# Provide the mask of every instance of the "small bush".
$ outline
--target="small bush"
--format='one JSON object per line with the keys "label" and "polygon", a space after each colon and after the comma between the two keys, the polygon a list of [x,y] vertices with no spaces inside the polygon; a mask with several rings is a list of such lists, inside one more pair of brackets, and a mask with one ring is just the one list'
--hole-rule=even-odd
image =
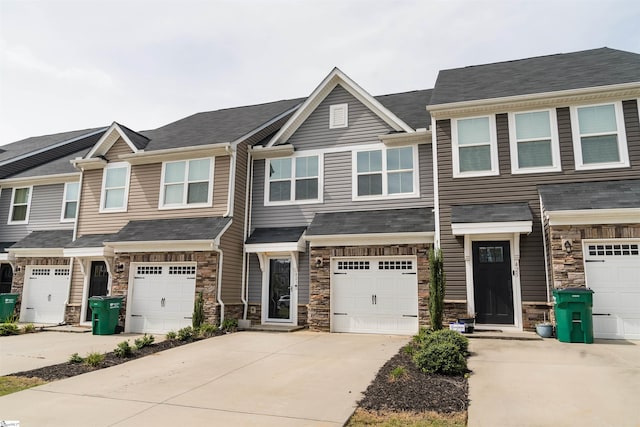
{"label": "small bush", "polygon": [[3,323],[1,324],[0,325],[0,336],[19,335],[20,331],[19,327],[14,323]]}
{"label": "small bush", "polygon": [[462,375],[467,369],[466,359],[455,344],[451,342],[440,342],[430,344],[419,349],[415,354],[413,359],[417,366],[425,372],[430,373],[435,373],[447,375]]}
{"label": "small bush", "polygon": [[208,338],[215,335],[217,331],[217,327],[214,325],[208,323],[204,323],[200,325],[199,331],[199,335],[204,338]]}
{"label": "small bush", "polygon": [[104,360],[105,359],[105,355],[101,353],[95,352],[93,352],[88,354],[84,360],[84,362],[88,365],[92,367],[96,367],[101,364]]}
{"label": "small bush", "polygon": [[175,340],[177,339],[177,335],[175,331],[170,331],[166,333],[166,340],[171,341]]}
{"label": "small bush", "polygon": [[415,344],[411,343],[409,343],[402,348],[402,351],[406,354],[411,356],[415,353],[416,349],[416,348]]}
{"label": "small bush", "polygon": [[408,375],[407,373],[407,369],[403,366],[396,366],[391,372],[389,376],[389,380],[393,382],[403,378]]}
{"label": "small bush", "polygon": [[177,333],[177,339],[181,341],[187,341],[193,339],[194,335],[194,331],[192,327],[188,326],[179,330]]}
{"label": "small bush", "polygon": [[425,327],[421,327],[419,330],[418,334],[414,335],[412,338],[412,342],[418,345],[419,345],[423,344],[427,337],[432,333],[433,333],[433,330]]}
{"label": "small bush", "polygon": [[434,344],[445,343],[450,343],[456,346],[463,357],[468,356],[468,347],[469,343],[468,338],[464,336],[459,332],[447,329],[442,329],[429,334],[426,337],[421,345],[421,347],[425,348]]}
{"label": "small bush", "polygon": [[236,330],[238,326],[238,322],[237,319],[233,319],[227,318],[222,322],[221,329],[222,329],[226,332],[232,332]]}
{"label": "small bush", "polygon": [[155,340],[155,336],[151,335],[144,334],[144,336],[136,339],[134,340],[135,348],[138,350],[151,345]]}
{"label": "small bush", "polygon": [[69,361],[69,363],[74,364],[80,364],[84,362],[84,358],[82,358],[78,353],[74,353],[70,356]]}
{"label": "small bush", "polygon": [[133,353],[133,349],[130,345],[128,340],[127,340],[117,344],[117,346],[114,350],[114,352],[117,356],[122,358],[126,357],[130,357]]}
{"label": "small bush", "polygon": [[24,325],[22,330],[24,334],[25,333],[32,333],[36,332],[36,330],[35,326],[31,323]]}

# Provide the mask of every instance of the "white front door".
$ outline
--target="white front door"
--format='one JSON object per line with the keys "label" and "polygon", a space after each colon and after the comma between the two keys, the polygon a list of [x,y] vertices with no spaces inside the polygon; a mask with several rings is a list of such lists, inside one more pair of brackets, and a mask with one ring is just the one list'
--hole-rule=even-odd
{"label": "white front door", "polygon": [[587,286],[593,290],[593,322],[594,334],[595,338],[616,339],[640,339],[640,242],[634,241],[613,240],[606,242],[585,242],[585,269]]}
{"label": "white front door", "polygon": [[25,277],[20,319],[21,322],[38,323],[45,323],[56,324],[64,321],[65,306],[68,298],[70,279],[70,269],[66,266],[27,266],[25,270]]}
{"label": "white front door", "polygon": [[132,264],[133,279],[130,294],[130,306],[128,310],[128,331],[142,333],[165,333],[171,330],[175,331],[192,324],[192,317],[194,306],[196,278],[196,264],[154,263]]}
{"label": "white front door", "polygon": [[368,258],[357,259],[344,258],[332,259],[332,289],[331,293],[332,331],[341,332],[405,334],[410,335],[418,332],[418,295],[416,258]]}

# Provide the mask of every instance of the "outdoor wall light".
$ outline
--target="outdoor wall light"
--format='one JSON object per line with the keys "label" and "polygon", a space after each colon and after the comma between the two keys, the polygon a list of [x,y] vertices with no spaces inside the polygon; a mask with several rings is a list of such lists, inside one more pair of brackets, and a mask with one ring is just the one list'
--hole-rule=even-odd
{"label": "outdoor wall light", "polygon": [[315,267],[317,268],[321,268],[323,264],[323,258],[321,257],[317,257],[315,260]]}
{"label": "outdoor wall light", "polygon": [[563,246],[566,253],[569,254],[572,252],[572,240],[570,239],[564,239],[563,242]]}
{"label": "outdoor wall light", "polygon": [[124,270],[124,264],[122,263],[120,263],[116,265],[115,272],[118,273],[122,273]]}

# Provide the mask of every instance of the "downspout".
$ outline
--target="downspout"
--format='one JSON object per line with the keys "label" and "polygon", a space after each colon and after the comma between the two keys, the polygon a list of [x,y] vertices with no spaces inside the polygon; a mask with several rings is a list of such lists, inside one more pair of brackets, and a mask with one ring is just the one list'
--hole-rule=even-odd
{"label": "downspout", "polygon": [[218,242],[214,244],[213,251],[218,252],[218,269],[217,273],[218,279],[216,296],[218,304],[220,305],[220,323],[219,328],[221,328],[224,320],[224,310],[225,306],[222,300],[221,292],[222,288],[222,275],[223,255],[223,251],[219,246]]}
{"label": "downspout", "polygon": [[77,232],[79,219],[79,215],[81,202],[82,189],[84,172],[81,168],[80,170],[81,174],[80,175],[79,186],[77,204],[76,213],[72,238],[72,241],[75,241],[77,237]]}
{"label": "downspout", "polygon": [[247,260],[248,254],[245,253],[244,248],[244,242],[246,242],[250,225],[250,220],[251,200],[250,200],[252,184],[252,175],[253,167],[251,159],[251,153],[249,147],[247,147],[247,163],[245,204],[245,212],[243,236],[243,252],[242,275],[242,285],[241,300],[243,304],[243,320],[247,320],[248,302],[248,264]]}
{"label": "downspout", "polygon": [[549,274],[550,276],[549,268],[549,264],[547,246],[547,237],[545,231],[545,225],[544,212],[543,205],[541,197],[539,197],[540,203],[540,209],[541,223],[543,242],[545,269],[546,290],[547,296],[547,302],[550,302],[550,287]]}
{"label": "downspout", "polygon": [[[236,154],[235,150],[230,147],[226,147],[225,150],[230,157],[229,179],[228,190],[227,209],[223,217],[229,217],[233,215],[233,204],[235,192],[234,185],[235,181],[234,177]],[[222,297],[222,285],[223,263],[223,251],[220,247],[220,241],[217,239],[212,250],[218,253],[218,269],[217,273],[218,279],[216,296],[217,302],[220,306],[220,328],[224,320],[224,312],[225,306]],[[220,234],[224,234],[225,230]]]}
{"label": "downspout", "polygon": [[439,199],[438,161],[437,148],[437,133],[435,124],[436,120],[432,117],[432,123],[430,127],[432,135],[432,148],[433,178],[434,216],[435,228],[434,245],[436,249],[440,248],[440,222]]}
{"label": "downspout", "polygon": [[233,216],[234,207],[235,187],[235,180],[236,158],[236,152],[234,148],[230,147],[226,147],[225,150],[230,156],[229,181],[229,187],[227,205],[227,209],[224,215],[226,217]]}

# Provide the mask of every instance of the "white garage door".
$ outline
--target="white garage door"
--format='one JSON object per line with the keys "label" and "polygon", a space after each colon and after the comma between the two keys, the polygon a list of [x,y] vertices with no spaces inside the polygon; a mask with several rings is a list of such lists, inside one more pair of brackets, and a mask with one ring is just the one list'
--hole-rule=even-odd
{"label": "white garage door", "polygon": [[418,297],[416,260],[401,258],[363,258],[361,259],[333,259],[332,264],[332,331],[339,332],[406,334],[415,334],[418,330]]}
{"label": "white garage door", "polygon": [[24,290],[22,300],[20,321],[32,323],[46,323],[55,324],[63,322],[64,318],[65,307],[67,302],[70,282],[70,268],[63,266],[27,266],[25,270],[25,277]]}
{"label": "white garage door", "polygon": [[181,328],[191,325],[194,305],[196,277],[196,263],[191,264],[143,264],[133,265],[134,277],[131,294],[131,305],[129,309],[129,328],[130,332],[155,333],[165,333],[171,330],[176,331]]}
{"label": "white garage door", "polygon": [[594,291],[593,300],[593,320],[594,334],[595,338],[618,339],[640,339],[640,242],[618,241],[611,242],[587,244],[585,258],[587,286]]}

